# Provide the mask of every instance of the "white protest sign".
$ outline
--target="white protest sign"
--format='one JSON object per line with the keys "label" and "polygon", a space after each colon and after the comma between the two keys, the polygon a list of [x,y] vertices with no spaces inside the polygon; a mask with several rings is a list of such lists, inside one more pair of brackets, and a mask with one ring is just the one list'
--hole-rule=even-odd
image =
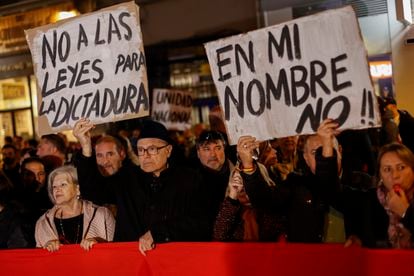
{"label": "white protest sign", "polygon": [[173,90],[167,89],[154,89],[153,91],[152,110],[151,114],[153,119],[160,122],[168,128],[166,129],[179,130],[183,131],[191,128],[192,99],[192,92],[188,91]]}
{"label": "white protest sign", "polygon": [[380,125],[380,118],[370,77],[365,48],[362,41],[356,16],[352,8],[348,6],[340,9],[332,10],[243,34],[207,43],[205,46],[219,98],[224,114],[226,127],[232,144],[236,143],[241,135],[254,135],[260,140],[302,134],[315,133],[322,119],[329,118],[336,119],[342,129],[360,129]]}
{"label": "white protest sign", "polygon": [[39,133],[44,134],[70,129],[79,118],[86,117],[96,124],[116,121],[145,116],[149,115],[149,106],[147,77],[141,30],[139,23],[139,9],[132,1],[56,23],[25,31],[32,56],[38,89]]}

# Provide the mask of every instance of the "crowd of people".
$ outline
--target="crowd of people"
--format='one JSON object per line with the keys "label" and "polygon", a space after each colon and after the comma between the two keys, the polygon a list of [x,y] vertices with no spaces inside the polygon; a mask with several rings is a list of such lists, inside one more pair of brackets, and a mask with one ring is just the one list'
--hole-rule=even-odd
{"label": "crowd of people", "polygon": [[77,143],[68,159],[68,143],[61,134],[43,135],[37,145],[34,140],[25,147],[8,138],[2,148],[3,163],[0,175],[0,248],[43,248],[49,251],[56,251],[64,244],[77,244],[89,251],[95,243],[117,241],[138,241],[140,253],[145,255],[159,243],[174,241],[280,241],[308,243],[341,242],[346,246],[357,245],[378,248],[411,248],[413,244],[411,234],[414,230],[414,155],[412,151],[414,120],[409,114],[394,108],[395,102],[389,101],[382,105],[384,127],[377,129],[339,131],[336,120],[324,119],[315,134],[260,141],[252,136],[240,136],[236,146],[229,146],[226,134],[216,129],[199,130],[192,139],[177,139],[177,135],[170,132],[160,123],[144,118],[138,133],[131,136],[126,132],[116,135],[91,136],[95,125],[87,119],[80,119],[72,130]]}

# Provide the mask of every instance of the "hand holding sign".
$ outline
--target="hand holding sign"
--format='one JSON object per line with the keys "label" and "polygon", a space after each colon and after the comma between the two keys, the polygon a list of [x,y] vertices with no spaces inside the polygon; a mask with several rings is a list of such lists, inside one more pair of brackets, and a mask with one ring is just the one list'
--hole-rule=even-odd
{"label": "hand holding sign", "polygon": [[352,8],[347,7],[301,18],[282,24],[258,30],[245,34],[207,43],[205,46],[214,80],[218,91],[230,142],[234,144],[238,137],[251,134],[261,140],[266,140],[272,138],[315,133],[321,122],[328,118],[333,118],[341,129],[374,127],[380,125],[380,117],[374,99],[368,97],[370,123],[366,124],[361,122],[361,104],[363,91],[373,91],[368,69],[365,49],[361,38],[356,16]]}
{"label": "hand holding sign", "polygon": [[73,134],[80,144],[82,148],[82,154],[87,157],[93,156],[92,155],[92,147],[91,136],[90,131],[95,127],[93,123],[91,123],[89,119],[83,118],[81,119],[75,123],[73,130]]}
{"label": "hand holding sign", "polygon": [[257,149],[258,149],[260,142],[256,140],[256,138],[252,136],[243,136],[239,138],[237,145],[237,154],[242,166],[244,169],[249,168],[253,168],[254,166],[253,151]]}
{"label": "hand holding sign", "polygon": [[45,134],[69,129],[81,118],[88,118],[94,123],[110,122],[149,115],[149,103],[145,59],[139,21],[138,7],[132,2],[117,5],[92,13],[26,31],[26,36],[32,55],[37,84],[39,108],[39,134]]}

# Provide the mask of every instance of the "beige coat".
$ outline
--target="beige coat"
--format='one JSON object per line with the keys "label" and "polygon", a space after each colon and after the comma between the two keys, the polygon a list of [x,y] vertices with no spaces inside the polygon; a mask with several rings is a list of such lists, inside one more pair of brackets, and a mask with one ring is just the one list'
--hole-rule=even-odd
{"label": "beige coat", "polygon": [[[83,239],[99,237],[107,241],[112,241],[114,236],[115,220],[111,212],[107,208],[98,206],[89,201],[83,200],[83,204],[82,211],[84,216],[83,219]],[[37,247],[44,247],[47,242],[51,240],[58,240],[58,233],[54,221],[54,217],[59,207],[55,206],[47,211],[39,218],[36,224],[35,234],[36,244]]]}

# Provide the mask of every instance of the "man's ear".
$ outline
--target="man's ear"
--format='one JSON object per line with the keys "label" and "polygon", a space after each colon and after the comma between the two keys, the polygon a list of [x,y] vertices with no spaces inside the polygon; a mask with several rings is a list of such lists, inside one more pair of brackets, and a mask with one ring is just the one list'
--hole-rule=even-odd
{"label": "man's ear", "polygon": [[173,147],[170,143],[167,147],[168,156],[166,157],[169,158],[170,157],[173,149]]}
{"label": "man's ear", "polygon": [[120,150],[119,154],[122,160],[124,160],[126,158],[126,154],[125,150],[121,149],[123,150]]}

